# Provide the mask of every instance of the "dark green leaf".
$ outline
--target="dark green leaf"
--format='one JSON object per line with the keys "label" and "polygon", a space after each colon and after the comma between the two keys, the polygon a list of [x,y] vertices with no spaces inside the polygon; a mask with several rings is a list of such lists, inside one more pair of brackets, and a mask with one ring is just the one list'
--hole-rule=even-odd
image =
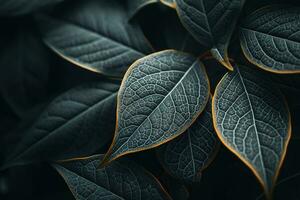
{"label": "dark green leaf", "polygon": [[201,174],[202,170],[206,168],[214,158],[219,146],[219,142],[216,134],[214,131],[211,112],[211,99],[207,104],[203,112],[188,130],[175,139],[161,146],[158,150],[158,156],[163,166],[167,172],[175,178],[182,180],[186,182],[198,182],[201,178]]}
{"label": "dark green leaf", "polygon": [[224,145],[240,158],[254,173],[264,187],[266,193],[269,197],[276,180],[286,152],[288,143],[291,135],[291,122],[289,110],[281,93],[271,82],[259,73],[251,69],[241,66],[237,66],[234,71],[225,75],[215,90],[215,94],[213,100],[213,115],[214,125],[219,137],[222,141]]}
{"label": "dark green leaf", "polygon": [[175,0],[177,5],[176,8],[178,12],[180,18],[183,24],[187,29],[194,37],[201,44],[211,51],[212,55],[220,62],[229,69],[232,70],[227,53],[229,42],[237,20],[245,0],[230,0],[226,1],[216,0],[199,0],[195,1],[191,0]]}
{"label": "dark green leaf", "polygon": [[107,200],[150,200],[171,199],[157,180],[148,172],[138,165],[128,160],[122,160],[114,162],[104,168],[98,168],[103,157],[102,155],[96,155],[91,157],[81,159],[81,158],[68,161],[53,165],[55,168],[65,180],[73,194],[77,200],[96,200],[100,199]]}
{"label": "dark green leaf", "polygon": [[38,161],[66,159],[74,157],[90,155],[105,145],[112,138],[115,124],[115,111],[117,91],[120,86],[113,84],[100,82],[86,85],[73,89],[63,94],[55,99],[41,115],[35,123],[27,132],[19,143],[15,150],[9,155],[3,168],[15,165],[20,165]]}
{"label": "dark green leaf", "polygon": [[115,1],[97,0],[88,0],[75,3],[71,8],[62,9],[60,13],[54,16],[40,16],[38,19],[46,44],[62,57],[77,65],[89,70],[111,76],[122,76],[130,65],[136,60],[151,52],[151,48],[138,25],[134,23],[128,23],[129,17],[125,7],[122,4]]}
{"label": "dark green leaf", "polygon": [[245,22],[240,29],[240,34],[241,46],[247,59],[254,64],[268,71],[279,73],[299,73],[300,71],[300,8],[296,7],[290,7],[279,5],[277,6],[270,6],[260,9],[248,16]]}
{"label": "dark green leaf", "polygon": [[156,53],[145,57],[135,62],[126,73],[121,86],[118,97],[117,120],[117,127],[112,145],[105,158],[104,163],[108,162],[126,154],[153,148],[173,139],[178,136],[186,130],[204,109],[209,97],[209,85],[206,73],[202,63],[196,58],[190,55],[173,50],[168,50]]}
{"label": "dark green leaf", "polygon": [[62,0],[0,0],[0,15],[13,16],[27,14],[45,6],[54,4],[64,1]]}

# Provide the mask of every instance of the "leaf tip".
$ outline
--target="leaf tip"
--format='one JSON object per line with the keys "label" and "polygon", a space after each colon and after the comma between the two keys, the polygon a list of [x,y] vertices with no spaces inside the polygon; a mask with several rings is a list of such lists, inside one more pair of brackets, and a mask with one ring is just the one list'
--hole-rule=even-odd
{"label": "leaf tip", "polygon": [[217,48],[212,48],[210,51],[213,57],[225,67],[229,70],[232,71],[233,71],[234,68],[233,68],[232,64],[231,64],[227,54],[228,53],[224,51],[222,54]]}

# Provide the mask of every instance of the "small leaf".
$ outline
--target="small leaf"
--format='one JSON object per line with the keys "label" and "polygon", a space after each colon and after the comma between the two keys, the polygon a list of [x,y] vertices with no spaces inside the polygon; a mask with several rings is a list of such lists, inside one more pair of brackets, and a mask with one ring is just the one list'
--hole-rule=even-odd
{"label": "small leaf", "polygon": [[27,14],[36,10],[40,8],[42,8],[48,5],[50,5],[62,2],[64,0],[0,0],[0,15],[9,16],[14,16]]}
{"label": "small leaf", "polygon": [[114,139],[108,152],[103,162],[104,164],[126,154],[153,148],[173,139],[178,136],[186,130],[203,110],[209,98],[209,85],[207,76],[204,68],[201,62],[196,58],[190,55],[173,50],[167,50],[161,52],[155,53],[145,57],[135,62],[128,70],[122,82],[118,96],[117,119],[117,126]]}
{"label": "small leaf", "polygon": [[102,155],[97,155],[86,158],[79,158],[53,165],[54,167],[64,179],[77,200],[87,200],[85,199],[94,200],[98,199],[109,200],[115,200],[119,199],[128,200],[157,200],[170,199],[169,195],[164,190],[158,181],[148,172],[138,165],[131,161],[125,160],[117,161],[109,165],[104,168],[98,169],[98,167],[103,157]]}
{"label": "small leaf", "polygon": [[158,150],[158,156],[165,170],[171,175],[175,178],[182,180],[186,182],[197,182],[201,180],[201,174],[202,170],[206,168],[214,158],[219,146],[219,142],[217,138],[217,135],[214,131],[211,112],[211,100],[207,103],[206,107],[202,113],[193,124],[187,131],[175,139],[161,146]]}
{"label": "small leaf", "polygon": [[116,76],[121,77],[132,63],[136,60],[151,52],[152,50],[138,25],[134,23],[128,23],[129,18],[125,8],[122,4],[115,1],[95,0],[77,1],[71,8],[63,9],[58,16],[39,16],[38,18],[45,43],[58,54],[67,60],[79,66],[89,70],[111,76]]}
{"label": "small leaf", "polygon": [[91,155],[97,150],[104,146],[112,137],[114,129],[115,119],[115,112],[117,92],[119,86],[114,84],[100,83],[87,84],[69,91],[56,98],[41,115],[30,129],[24,135],[17,147],[7,159],[3,168],[35,162],[53,160],[66,159],[74,157]]}
{"label": "small leaf", "polygon": [[300,44],[300,7],[291,7],[279,5],[277,6],[268,6],[254,12],[249,16],[247,18],[245,22],[240,29],[240,38],[242,50],[249,61],[265,70],[276,73],[300,73],[300,50],[299,52]]}
{"label": "small leaf", "polygon": [[244,4],[245,0],[230,0],[226,1],[216,0],[199,0],[195,1],[191,0],[175,0],[177,6],[176,7],[180,18],[183,24],[186,28],[194,37],[201,44],[211,51],[212,55],[228,69],[232,70],[232,67],[229,61],[227,50],[233,30],[234,30],[237,19]]}
{"label": "small leaf", "polygon": [[291,134],[291,123],[289,111],[284,98],[278,89],[260,73],[241,66],[237,66],[234,71],[226,74],[220,82],[216,89],[213,99],[213,115],[214,125],[219,137],[225,146],[240,158],[253,172],[257,177],[263,186],[267,195],[270,196],[284,158],[286,153],[287,147]]}

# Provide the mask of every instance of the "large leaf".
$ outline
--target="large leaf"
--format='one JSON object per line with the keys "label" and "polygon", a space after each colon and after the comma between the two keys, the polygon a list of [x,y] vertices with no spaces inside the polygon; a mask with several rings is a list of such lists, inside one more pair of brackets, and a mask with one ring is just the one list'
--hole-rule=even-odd
{"label": "large leaf", "polygon": [[[24,25],[19,25],[15,23],[10,23],[16,29],[10,29],[1,33],[2,37],[8,40],[7,44],[1,45],[6,50],[1,52],[0,59],[0,93],[11,108],[18,117],[23,118],[27,113],[31,109],[46,98],[47,94],[47,86],[50,63],[49,56],[47,49],[30,28],[32,27],[27,27]],[[7,39],[9,34],[12,38]],[[30,51],[27,50],[30,45]]]}
{"label": "large leaf", "polygon": [[201,177],[201,171],[208,166],[215,156],[219,146],[219,142],[216,134],[214,131],[211,112],[211,101],[208,102],[204,111],[187,131],[175,139],[161,146],[158,150],[158,156],[163,166],[169,174],[178,179],[188,182],[196,182],[200,181]]}
{"label": "large leaf", "polygon": [[218,0],[175,0],[176,4],[177,4],[176,8],[178,12],[180,18],[183,24],[187,29],[194,37],[200,43],[208,49],[209,49],[214,57],[226,67],[232,71],[232,67],[227,54],[228,45],[237,20],[240,12],[243,6],[245,0],[230,0],[226,1]]}
{"label": "large leaf", "polygon": [[62,0],[0,0],[0,15],[4,15],[13,16],[26,14],[34,11],[40,8],[42,8],[48,5],[54,4],[57,3],[64,1]]}
{"label": "large leaf", "polygon": [[292,7],[282,6],[269,6],[258,10],[248,16],[245,22],[240,29],[240,37],[242,49],[247,59],[254,64],[268,71],[279,73],[300,73],[300,7]]}
{"label": "large leaf", "polygon": [[35,123],[27,132],[19,143],[15,150],[8,156],[4,168],[9,166],[25,164],[38,161],[65,159],[74,157],[91,155],[97,150],[106,145],[113,135],[115,123],[115,112],[117,92],[119,86],[113,83],[99,83],[87,84],[69,91],[56,98],[41,115]]}
{"label": "large leaf", "polygon": [[234,72],[227,73],[220,82],[216,89],[213,99],[213,115],[214,125],[219,137],[225,146],[238,156],[254,173],[264,187],[267,195],[270,195],[273,187],[275,183],[286,152],[291,133],[291,123],[289,110],[281,93],[271,82],[259,73],[242,66],[237,66]]}
{"label": "large leaf", "polygon": [[127,200],[157,200],[170,199],[169,195],[164,190],[158,181],[148,172],[138,165],[128,160],[117,161],[103,168],[99,169],[99,165],[103,156],[101,155],[96,155],[91,157],[75,159],[53,165],[54,167],[64,179],[77,200],[96,200],[100,199],[107,200],[116,200],[120,199]]}
{"label": "large leaf", "polygon": [[133,22],[129,24],[128,21],[129,17],[127,13],[127,9],[122,4],[115,1],[97,0],[78,1],[71,7],[66,8],[54,16],[41,16],[38,18],[44,39],[47,45],[64,58],[77,65],[89,70],[112,76],[122,76],[130,65],[136,60],[151,52],[151,47],[141,31],[139,26]]}
{"label": "large leaf", "polygon": [[153,148],[173,139],[178,136],[186,130],[204,109],[209,97],[209,85],[207,76],[204,68],[201,62],[196,58],[190,55],[173,50],[167,50],[161,52],[155,53],[145,57],[135,62],[128,70],[122,82],[121,88],[118,95],[117,120],[117,126],[114,139],[108,152],[105,158],[104,163],[108,162],[126,154]]}

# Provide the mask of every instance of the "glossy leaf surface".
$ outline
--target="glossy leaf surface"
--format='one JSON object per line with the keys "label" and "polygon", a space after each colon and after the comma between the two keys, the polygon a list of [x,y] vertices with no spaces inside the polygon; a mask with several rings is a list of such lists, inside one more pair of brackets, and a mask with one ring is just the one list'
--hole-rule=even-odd
{"label": "glossy leaf surface", "polygon": [[213,109],[214,125],[219,137],[222,141],[224,145],[230,149],[234,153],[250,168],[257,177],[263,186],[269,196],[276,180],[286,152],[291,132],[291,124],[289,110],[281,93],[266,77],[254,70],[241,66],[237,66],[234,71],[225,75],[216,88],[213,100]]}
{"label": "glossy leaf surface", "polygon": [[300,7],[295,7],[281,6],[270,6],[257,10],[248,17],[240,29],[240,36],[241,46],[245,55],[250,62],[268,71],[279,73],[300,73]]}
{"label": "glossy leaf surface", "polygon": [[156,200],[170,199],[158,181],[148,172],[138,165],[128,160],[117,161],[104,168],[99,169],[99,165],[103,156],[101,155],[97,155],[82,159],[76,159],[53,165],[55,168],[65,180],[73,194],[77,200],[87,200],[85,199],[94,200],[98,199],[109,200],[117,200],[121,199],[128,200]]}
{"label": "glossy leaf surface", "polygon": [[145,57],[135,62],[127,72],[121,86],[118,96],[117,121],[117,126],[113,142],[105,158],[105,162],[113,160],[125,154],[131,153],[148,149],[158,146],[178,136],[187,129],[203,110],[208,100],[209,94],[209,85],[205,70],[201,62],[196,57],[173,50],[166,50]]}

